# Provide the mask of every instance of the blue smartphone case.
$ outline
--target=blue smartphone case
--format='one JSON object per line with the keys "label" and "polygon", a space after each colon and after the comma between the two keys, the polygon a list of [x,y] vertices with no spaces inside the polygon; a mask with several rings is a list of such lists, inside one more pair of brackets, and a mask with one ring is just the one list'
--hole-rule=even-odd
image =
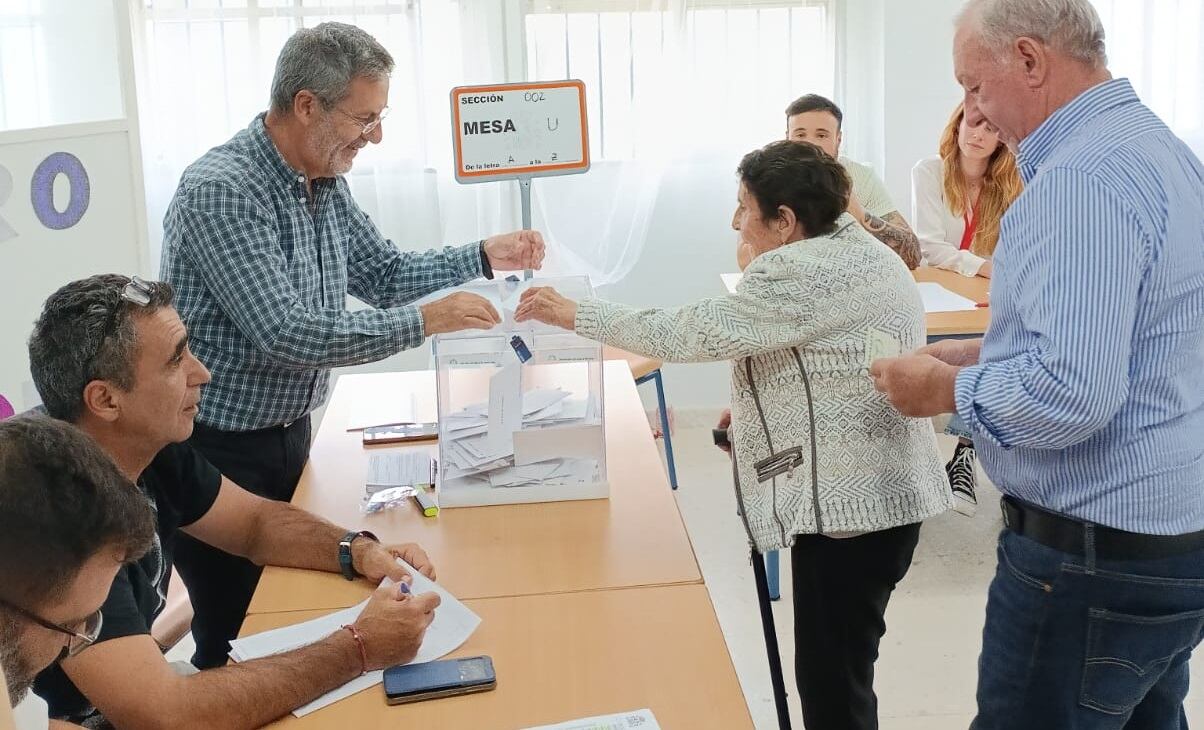
{"label": "blue smartphone case", "polygon": [[392,698],[471,687],[493,683],[495,679],[492,663],[490,657],[473,657],[391,667],[384,671],[383,682],[386,696]]}

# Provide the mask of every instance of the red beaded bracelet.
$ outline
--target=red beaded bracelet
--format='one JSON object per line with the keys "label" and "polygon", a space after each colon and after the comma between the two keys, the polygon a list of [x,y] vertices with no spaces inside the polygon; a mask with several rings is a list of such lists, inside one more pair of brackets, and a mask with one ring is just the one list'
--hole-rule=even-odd
{"label": "red beaded bracelet", "polygon": [[348,630],[353,637],[358,647],[361,659],[361,675],[366,674],[367,670],[367,657],[366,648],[361,635],[354,626],[348,624],[341,627]]}

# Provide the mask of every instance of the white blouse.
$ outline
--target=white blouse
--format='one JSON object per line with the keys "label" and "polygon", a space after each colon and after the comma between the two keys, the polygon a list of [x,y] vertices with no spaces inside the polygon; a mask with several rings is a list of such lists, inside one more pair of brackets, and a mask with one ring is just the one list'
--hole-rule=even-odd
{"label": "white blouse", "polygon": [[919,241],[926,265],[956,271],[967,277],[973,277],[988,259],[966,250],[959,250],[965,230],[965,222],[962,215],[951,212],[944,199],[942,176],[942,160],[935,156],[919,161],[912,169],[912,192],[911,221]]}

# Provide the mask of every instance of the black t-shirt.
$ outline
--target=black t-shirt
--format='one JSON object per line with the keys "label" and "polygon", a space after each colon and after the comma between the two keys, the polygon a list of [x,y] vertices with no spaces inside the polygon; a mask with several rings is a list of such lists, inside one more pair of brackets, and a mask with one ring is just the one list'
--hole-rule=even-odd
{"label": "black t-shirt", "polygon": [[[173,550],[178,530],[197,521],[211,509],[219,492],[222,476],[200,453],[186,443],[169,445],[159,453],[138,480],[138,484],[156,512],[157,526],[154,544],[141,559],[120,569],[102,607],[103,623],[97,643],[117,638],[150,633],[150,626],[164,608],[171,572]],[[57,664],[40,673],[33,689],[49,703],[51,717],[76,717],[90,713],[91,705],[78,691]]]}

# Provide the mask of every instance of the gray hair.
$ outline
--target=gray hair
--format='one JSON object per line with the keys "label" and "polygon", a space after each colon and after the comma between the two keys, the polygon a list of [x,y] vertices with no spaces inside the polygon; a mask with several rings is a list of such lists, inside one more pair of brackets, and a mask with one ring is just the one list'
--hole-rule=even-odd
{"label": "gray hair", "polygon": [[287,40],[278,58],[271,89],[271,107],[273,111],[285,113],[291,111],[295,95],[304,89],[312,92],[327,110],[340,102],[348,95],[351,81],[358,76],[376,79],[387,77],[394,68],[393,58],[383,46],[369,34],[356,26],[334,22],[324,22],[312,28],[299,30]]}
{"label": "gray hair", "polygon": [[976,19],[977,28],[987,46],[999,52],[1018,38],[1026,37],[1038,40],[1077,60],[1095,67],[1102,67],[1107,65],[1103,27],[1098,14],[1089,0],[970,0],[959,14],[958,23],[963,23],[971,16]]}
{"label": "gray hair", "polygon": [[122,291],[131,278],[115,274],[104,274],[72,282],[55,291],[47,300],[28,343],[31,374],[48,414],[57,419],[75,422],[83,412],[83,390],[92,379],[109,381],[125,392],[134,386],[134,360],[137,353],[137,342],[133,316],[148,316],[172,304],[174,292],[169,283],[147,282],[150,286],[149,302],[144,306],[122,299]]}

